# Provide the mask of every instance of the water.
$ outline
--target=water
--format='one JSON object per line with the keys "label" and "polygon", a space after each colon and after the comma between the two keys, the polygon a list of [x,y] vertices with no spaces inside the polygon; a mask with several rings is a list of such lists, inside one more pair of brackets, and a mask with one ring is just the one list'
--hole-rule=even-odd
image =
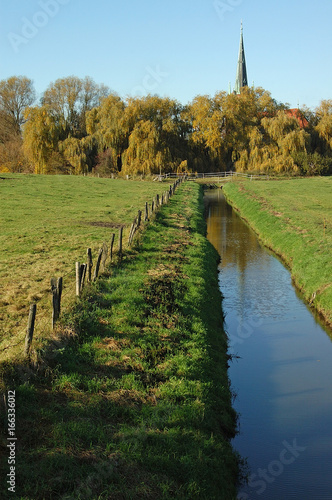
{"label": "water", "polygon": [[218,190],[206,193],[206,201],[208,209],[208,238],[220,253],[222,259],[219,278],[220,288],[224,296],[223,308],[226,315],[225,324],[230,340],[230,352],[234,357],[229,370],[233,390],[237,395],[233,406],[239,414],[239,433],[233,441],[234,448],[248,460],[250,481],[248,486],[240,487],[238,498],[244,500],[332,500],[332,335],[314,317],[292,285],[290,273],[275,257],[260,244],[256,236],[225,201],[222,192]]}

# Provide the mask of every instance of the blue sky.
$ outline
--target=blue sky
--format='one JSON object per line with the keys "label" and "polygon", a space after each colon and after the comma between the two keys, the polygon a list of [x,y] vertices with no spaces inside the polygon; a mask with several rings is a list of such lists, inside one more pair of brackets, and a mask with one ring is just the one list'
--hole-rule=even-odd
{"label": "blue sky", "polygon": [[185,104],[199,94],[213,95],[220,90],[228,90],[229,81],[234,88],[240,33],[240,25],[243,20],[246,57],[249,83],[269,90],[274,98],[295,107],[299,104],[314,108],[324,99],[331,99],[332,0],[189,0],[94,0],[12,0],[0,2],[0,80],[13,75],[24,75],[32,79],[40,95],[51,82],[61,77],[72,75],[80,77],[90,76],[98,83],[104,83],[121,96],[153,94],[174,98]]}

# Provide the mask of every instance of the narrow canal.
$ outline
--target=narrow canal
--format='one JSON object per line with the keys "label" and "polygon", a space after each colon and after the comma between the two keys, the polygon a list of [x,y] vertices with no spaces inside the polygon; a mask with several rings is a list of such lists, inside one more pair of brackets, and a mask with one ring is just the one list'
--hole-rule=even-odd
{"label": "narrow canal", "polygon": [[229,352],[234,356],[229,371],[232,389],[236,395],[233,405],[239,415],[239,432],[232,445],[249,462],[249,485],[239,488],[238,499],[245,500],[332,500],[332,334],[317,322],[292,285],[290,273],[274,256],[261,245],[253,231],[247,226],[225,201],[221,190],[206,192],[208,238],[219,252],[221,257],[219,280],[224,300],[225,326],[229,336]]}

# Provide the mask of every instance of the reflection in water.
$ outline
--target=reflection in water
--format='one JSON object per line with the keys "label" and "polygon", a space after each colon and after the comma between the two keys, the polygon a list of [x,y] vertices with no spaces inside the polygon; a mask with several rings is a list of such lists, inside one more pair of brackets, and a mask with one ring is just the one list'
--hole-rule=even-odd
{"label": "reflection in water", "polygon": [[283,500],[298,499],[319,500],[332,499],[332,344],[327,332],[315,319],[293,288],[289,271],[269,252],[262,247],[256,236],[225,201],[220,190],[206,193],[208,238],[221,254],[220,275],[220,287],[224,296],[223,307],[226,318],[226,329],[229,335],[230,352],[238,356],[231,365],[229,372],[233,390],[238,394],[234,405],[240,416],[239,422],[240,432],[234,441],[234,446],[243,457],[247,457],[251,472],[249,485],[241,488],[238,498],[245,499]]}

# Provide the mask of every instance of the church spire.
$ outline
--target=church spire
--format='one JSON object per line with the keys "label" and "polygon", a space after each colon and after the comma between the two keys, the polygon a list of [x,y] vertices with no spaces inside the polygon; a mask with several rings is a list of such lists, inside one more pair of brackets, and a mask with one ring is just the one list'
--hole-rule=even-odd
{"label": "church spire", "polygon": [[243,35],[243,31],[242,20],[241,23],[241,30],[240,43],[237,70],[235,86],[235,93],[240,95],[242,87],[244,87],[248,85],[246,64],[244,48]]}

